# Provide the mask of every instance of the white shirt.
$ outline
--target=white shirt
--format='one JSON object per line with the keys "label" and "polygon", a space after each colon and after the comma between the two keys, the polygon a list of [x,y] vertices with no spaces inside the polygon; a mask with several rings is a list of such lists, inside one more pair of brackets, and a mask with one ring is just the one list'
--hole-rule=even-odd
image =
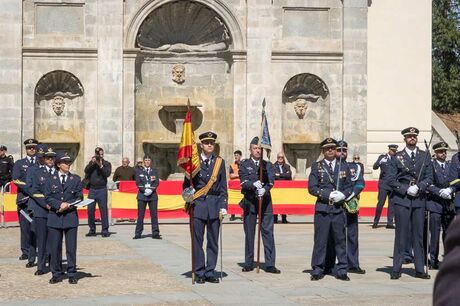
{"label": "white shirt", "polygon": [[444,167],[445,170],[446,167],[446,162],[441,162],[438,160],[436,160],[438,164],[442,167]]}
{"label": "white shirt", "polygon": [[332,164],[331,166],[333,171],[335,169],[336,161],[336,159],[334,159],[331,161],[324,159],[325,162],[328,167],[329,167],[330,164]]}
{"label": "white shirt", "polygon": [[251,157],[252,160],[256,166],[259,166],[260,164],[260,158],[259,160],[255,160],[255,159]]}
{"label": "white shirt", "polygon": [[49,173],[51,169],[51,174],[54,174],[55,170],[54,168],[49,168],[48,166],[44,166],[46,167],[46,171]]}
{"label": "white shirt", "polygon": [[202,153],[200,154],[201,158],[201,159],[204,163],[204,161],[209,160],[209,163],[211,163],[212,159],[212,155],[208,157]]}
{"label": "white shirt", "polygon": [[412,152],[414,152],[415,157],[417,154],[417,149],[416,147],[413,151],[409,149],[406,147],[405,146],[405,150],[409,157],[411,157]]}
{"label": "white shirt", "polygon": [[63,181],[63,177],[62,177],[64,174],[65,178],[65,182],[67,182],[68,178],[68,173],[66,174],[59,171],[58,174],[59,174],[59,178],[62,185]]}

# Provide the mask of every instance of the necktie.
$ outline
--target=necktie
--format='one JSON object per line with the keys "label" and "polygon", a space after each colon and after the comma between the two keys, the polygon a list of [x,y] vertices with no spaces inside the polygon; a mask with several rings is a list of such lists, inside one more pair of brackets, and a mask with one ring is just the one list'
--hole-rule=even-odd
{"label": "necktie", "polygon": [[205,162],[206,167],[210,166],[209,165],[209,159],[206,159]]}
{"label": "necktie", "polygon": [[61,174],[62,181],[61,179],[61,183],[62,187],[64,187],[66,180],[65,182],[66,177],[67,176],[63,174],[62,176]]}
{"label": "necktie", "polygon": [[333,172],[332,162],[329,162],[329,169],[332,174]]}
{"label": "necktie", "polygon": [[257,167],[259,167],[259,161],[255,161],[256,168]]}
{"label": "necktie", "polygon": [[412,162],[413,161],[415,161],[415,154],[412,150],[411,155]]}
{"label": "necktie", "polygon": [[441,169],[444,170],[445,169],[444,164],[441,164]]}
{"label": "necktie", "polygon": [[51,176],[52,174],[52,169],[48,169],[50,170],[48,171]]}

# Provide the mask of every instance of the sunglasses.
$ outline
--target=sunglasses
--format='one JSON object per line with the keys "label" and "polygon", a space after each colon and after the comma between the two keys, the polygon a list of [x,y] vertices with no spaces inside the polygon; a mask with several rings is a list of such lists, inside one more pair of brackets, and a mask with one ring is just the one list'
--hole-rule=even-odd
{"label": "sunglasses", "polygon": [[26,147],[26,150],[36,150],[36,147],[28,146],[30,147]]}

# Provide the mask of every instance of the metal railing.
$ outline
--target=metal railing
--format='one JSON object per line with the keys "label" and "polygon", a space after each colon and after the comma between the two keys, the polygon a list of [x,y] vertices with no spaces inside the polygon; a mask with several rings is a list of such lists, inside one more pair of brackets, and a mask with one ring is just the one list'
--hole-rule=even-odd
{"label": "metal railing", "polygon": [[4,195],[7,188],[8,187],[9,187],[11,183],[9,182],[2,186],[1,189],[1,204],[0,223],[2,228],[4,228],[6,227],[5,222],[5,197]]}

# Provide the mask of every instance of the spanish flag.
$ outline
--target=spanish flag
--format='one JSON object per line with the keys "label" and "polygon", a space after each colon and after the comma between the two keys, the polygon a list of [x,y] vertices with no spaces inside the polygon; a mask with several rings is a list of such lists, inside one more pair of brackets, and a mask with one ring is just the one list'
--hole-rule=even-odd
{"label": "spanish flag", "polygon": [[190,173],[192,178],[200,171],[200,161],[197,147],[191,121],[191,113],[189,108],[188,110],[184,122],[182,135],[178,153],[177,165],[184,169],[186,177],[190,179]]}

